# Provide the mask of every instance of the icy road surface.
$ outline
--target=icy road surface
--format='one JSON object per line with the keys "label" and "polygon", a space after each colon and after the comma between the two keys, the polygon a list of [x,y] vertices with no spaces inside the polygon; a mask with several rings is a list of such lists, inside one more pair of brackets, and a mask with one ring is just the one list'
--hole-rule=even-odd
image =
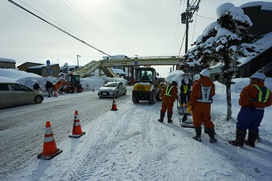
{"label": "icy road surface", "polygon": [[[238,148],[228,145],[227,140],[234,138],[235,120],[227,122],[224,118],[225,110],[225,97],[216,97],[213,109],[213,118],[216,128],[218,142],[214,144],[209,143],[209,137],[203,133],[201,143],[193,140],[194,130],[189,128],[181,128],[178,121],[181,116],[177,114],[176,104],[174,108],[173,124],[169,124],[165,121],[162,125],[158,120],[161,103],[157,102],[152,105],[145,103],[133,104],[131,100],[131,89],[127,95],[116,99],[118,111],[111,111],[112,99],[99,99],[94,91],[48,99],[40,105],[30,105],[0,110],[0,139],[1,147],[0,157],[1,161],[0,180],[7,181],[77,181],[86,180],[90,181],[97,180],[105,181],[114,180],[156,181],[205,180],[209,181],[226,180],[258,180],[267,181],[272,179],[271,140],[271,130],[265,128],[265,124],[271,124],[265,121],[261,131],[262,142],[257,144],[257,148],[253,149],[248,147]],[[52,129],[57,145],[63,152],[51,160],[43,160],[37,159],[37,155],[41,153],[44,139],[44,127],[47,120],[51,122]],[[67,138],[71,134],[75,109],[78,110],[82,129],[87,133],[79,139]],[[265,115],[271,116],[271,108]],[[239,109],[234,109],[236,115]],[[234,96],[234,103],[236,98],[238,94]]]}

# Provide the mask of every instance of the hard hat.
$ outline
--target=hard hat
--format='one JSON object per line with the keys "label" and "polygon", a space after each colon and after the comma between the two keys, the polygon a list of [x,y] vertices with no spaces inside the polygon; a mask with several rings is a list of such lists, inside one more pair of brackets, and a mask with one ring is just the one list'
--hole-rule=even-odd
{"label": "hard hat", "polygon": [[206,69],[204,69],[200,72],[200,76],[201,75],[205,77],[209,77],[210,75],[210,71]]}
{"label": "hard hat", "polygon": [[265,81],[266,76],[264,76],[266,75],[260,72],[257,72],[253,74],[250,78],[251,79],[258,79],[262,81]]}
{"label": "hard hat", "polygon": [[200,78],[200,74],[196,74],[195,76],[194,74],[193,81],[200,79],[198,78]]}

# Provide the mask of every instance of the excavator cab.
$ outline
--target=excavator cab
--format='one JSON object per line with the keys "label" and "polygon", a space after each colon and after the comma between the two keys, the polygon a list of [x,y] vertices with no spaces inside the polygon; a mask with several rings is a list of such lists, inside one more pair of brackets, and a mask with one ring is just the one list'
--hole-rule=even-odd
{"label": "excavator cab", "polygon": [[69,74],[68,76],[67,74],[66,80],[67,78],[67,83],[68,81],[71,85],[71,88],[69,88],[73,91],[71,92],[82,92],[83,89],[80,83],[80,75],[74,74]]}
{"label": "excavator cab", "polygon": [[156,76],[156,72],[155,69],[151,68],[139,68],[137,69],[136,70],[136,83],[139,82],[148,82],[152,84],[154,84]]}
{"label": "excavator cab", "polygon": [[80,76],[79,75],[75,75],[71,74],[67,76],[67,81],[72,84],[72,85],[76,87],[80,85]]}

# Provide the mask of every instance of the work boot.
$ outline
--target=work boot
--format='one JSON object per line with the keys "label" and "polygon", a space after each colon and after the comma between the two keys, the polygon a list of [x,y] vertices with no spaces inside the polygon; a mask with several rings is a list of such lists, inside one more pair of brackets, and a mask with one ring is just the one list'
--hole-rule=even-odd
{"label": "work boot", "polygon": [[249,131],[248,135],[248,139],[244,141],[245,144],[251,147],[255,147],[255,141],[256,141],[258,137],[258,133],[256,132]]}
{"label": "work boot", "polygon": [[206,130],[210,138],[209,142],[210,140],[210,143],[214,143],[218,140],[216,138],[215,140],[214,133],[215,133],[214,128],[206,128]]}
{"label": "work boot", "polygon": [[205,127],[207,126],[204,126],[204,132],[205,134],[209,134],[208,131],[209,130]]}
{"label": "work boot", "polygon": [[[204,128],[204,133],[209,135],[209,132],[207,128],[206,127],[205,125]],[[214,128],[213,130],[213,134],[216,135]]]}
{"label": "work boot", "polygon": [[234,140],[229,140],[228,143],[234,146],[241,147],[243,147],[244,143],[244,140],[246,135],[246,131],[236,130],[236,139]]}
{"label": "work boot", "polygon": [[195,139],[197,141],[201,142],[201,127],[195,127],[196,136],[193,137],[193,139]]}
{"label": "work boot", "polygon": [[172,123],[173,122],[172,118],[172,114],[167,113],[169,114],[167,114],[168,119],[168,123]]}
{"label": "work boot", "polygon": [[160,115],[160,119],[157,120],[162,123],[163,123],[163,118],[164,120],[165,113],[162,113],[161,111]]}

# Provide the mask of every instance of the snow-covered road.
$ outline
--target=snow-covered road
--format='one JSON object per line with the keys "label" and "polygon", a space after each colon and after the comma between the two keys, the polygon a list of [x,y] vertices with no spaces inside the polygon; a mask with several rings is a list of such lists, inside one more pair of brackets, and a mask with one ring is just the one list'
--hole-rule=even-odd
{"label": "snow-covered road", "polygon": [[[225,118],[225,98],[219,93],[223,90],[218,86],[218,94],[215,98],[212,110],[212,116],[215,124],[218,142],[213,144],[209,143],[209,139],[206,134],[202,133],[202,142],[198,142],[192,139],[195,129],[187,128],[181,128],[178,120],[182,117],[178,113],[175,104],[173,117],[175,121],[169,125],[166,121],[162,124],[158,122],[161,103],[157,102],[152,105],[142,102],[134,105],[131,100],[131,91],[127,91],[129,95],[116,99],[118,111],[110,111],[112,104],[112,99],[99,99],[95,93],[91,92],[65,97],[54,98],[45,101],[42,110],[35,105],[28,105],[29,109],[15,108],[1,110],[1,130],[0,134],[1,148],[1,167],[0,180],[41,181],[48,180],[56,181],[103,180],[158,180],[162,181],[197,180],[228,180],[245,180],[249,181],[262,180],[267,181],[271,180],[272,154],[271,129],[271,122],[267,121],[272,116],[271,108],[267,109],[264,122],[261,127],[262,142],[256,144],[256,148],[245,147],[241,149],[232,146],[227,143],[227,139],[233,139],[235,130],[235,119],[227,122]],[[42,150],[45,121],[50,119],[57,146],[64,151],[51,160],[41,160],[36,157]],[[79,110],[79,116],[82,128],[87,133],[79,139],[68,138],[72,128],[74,109]],[[233,111],[234,117],[239,110],[237,104],[238,93],[233,93]],[[15,127],[6,123],[7,119],[14,121]]]}
{"label": "snow-covered road", "polygon": [[[50,120],[55,139],[59,142],[67,138],[67,135],[72,133],[75,109],[79,111],[79,116],[81,125],[84,126],[111,109],[112,103],[112,99],[99,99],[96,92],[87,91],[80,94],[72,94],[50,98],[45,98],[44,102],[40,104],[35,104],[4,109],[0,109],[0,140],[1,144],[0,151],[0,162],[1,166],[0,173],[0,180],[3,175],[22,168],[27,160],[41,152],[44,138],[45,122]],[[120,97],[116,100],[121,103],[127,99],[131,100],[128,94],[127,96]]]}

